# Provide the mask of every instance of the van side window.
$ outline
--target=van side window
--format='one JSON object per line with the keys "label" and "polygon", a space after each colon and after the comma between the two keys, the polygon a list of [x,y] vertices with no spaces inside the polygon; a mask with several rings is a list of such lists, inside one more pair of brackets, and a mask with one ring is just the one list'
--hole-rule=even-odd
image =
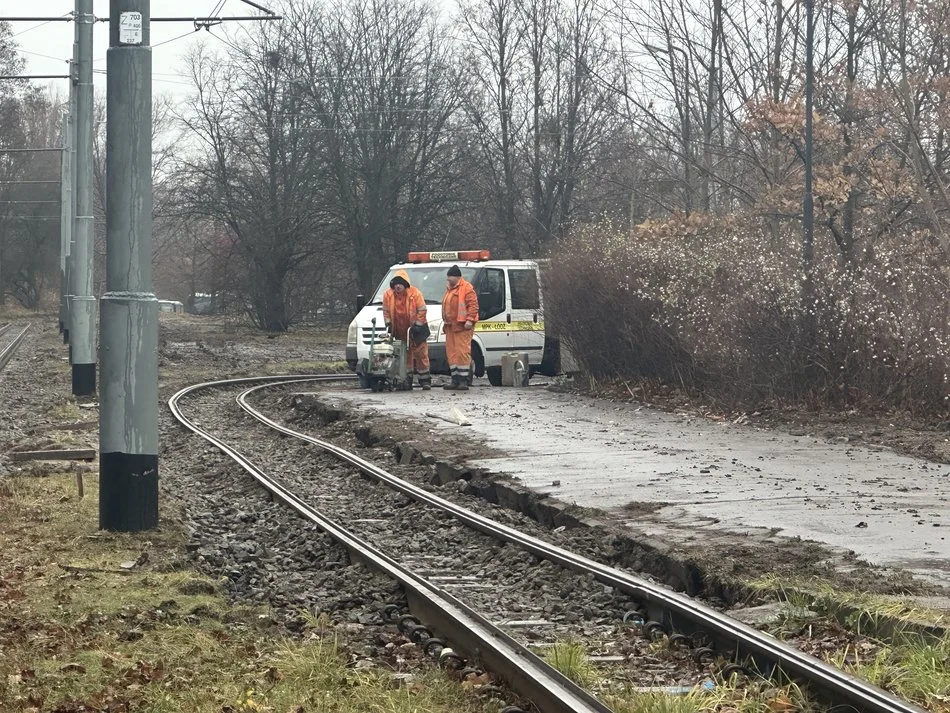
{"label": "van side window", "polygon": [[499,269],[488,268],[480,271],[476,287],[479,304],[479,319],[484,320],[492,317],[504,311],[506,307],[505,278],[503,270]]}
{"label": "van side window", "polygon": [[532,269],[510,269],[509,274],[512,304],[512,309],[540,309],[540,294],[536,271]]}

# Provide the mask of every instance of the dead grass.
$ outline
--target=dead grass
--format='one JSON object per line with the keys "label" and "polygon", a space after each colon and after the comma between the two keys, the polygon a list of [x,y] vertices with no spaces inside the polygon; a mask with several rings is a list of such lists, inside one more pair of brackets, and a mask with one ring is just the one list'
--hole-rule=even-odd
{"label": "dead grass", "polygon": [[265,373],[269,375],[296,374],[324,374],[331,373],[348,374],[352,373],[344,361],[314,361],[292,360],[281,362],[275,362],[265,365]]}
{"label": "dead grass", "polygon": [[87,478],[86,497],[78,499],[74,474],[57,472],[43,478],[9,477],[0,480],[0,663],[0,711],[120,711],[237,713],[302,711],[315,712],[417,711],[488,712],[501,707],[446,679],[440,671],[422,672],[397,685],[390,672],[377,668],[357,671],[350,666],[344,645],[318,625],[300,639],[274,634],[268,611],[230,606],[216,583],[191,571],[182,555],[183,537],[170,513],[163,513],[163,526],[152,532],[133,535],[97,531],[96,478]]}
{"label": "dead grass", "polygon": [[75,421],[80,421],[89,414],[84,414],[74,398],[69,398],[59,403],[55,404],[48,409],[47,414],[50,417],[57,420],[66,422]]}

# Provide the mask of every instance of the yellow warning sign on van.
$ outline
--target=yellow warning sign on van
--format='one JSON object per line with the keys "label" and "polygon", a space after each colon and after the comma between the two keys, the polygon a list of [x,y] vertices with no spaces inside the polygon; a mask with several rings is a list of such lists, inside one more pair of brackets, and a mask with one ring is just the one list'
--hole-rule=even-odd
{"label": "yellow warning sign on van", "polygon": [[544,331],[544,322],[523,321],[511,322],[489,322],[477,322],[475,326],[475,331]]}

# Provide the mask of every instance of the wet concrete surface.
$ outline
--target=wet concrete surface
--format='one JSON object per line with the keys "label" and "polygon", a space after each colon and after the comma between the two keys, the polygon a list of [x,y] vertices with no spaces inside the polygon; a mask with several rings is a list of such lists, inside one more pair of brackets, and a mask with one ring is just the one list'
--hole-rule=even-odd
{"label": "wet concrete surface", "polygon": [[[899,455],[885,448],[838,442],[807,435],[800,436],[600,400],[551,391],[540,380],[525,388],[493,388],[481,379],[468,392],[422,391],[383,393],[341,388],[333,391],[334,397],[383,413],[417,419],[434,439],[443,433],[470,434],[502,454],[469,464],[514,476],[526,486],[569,503],[600,509],[640,532],[672,543],[744,533],[803,538],[851,552],[871,564],[902,569],[935,584],[950,585],[950,467]],[[425,413],[448,415],[454,405],[471,423],[463,427]]]}

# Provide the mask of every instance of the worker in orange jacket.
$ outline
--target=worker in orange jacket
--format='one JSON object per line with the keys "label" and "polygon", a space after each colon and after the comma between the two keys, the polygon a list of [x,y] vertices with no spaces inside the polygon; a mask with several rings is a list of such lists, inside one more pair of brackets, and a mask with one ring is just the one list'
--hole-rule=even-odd
{"label": "worker in orange jacket", "polygon": [[446,353],[451,375],[451,383],[443,387],[448,390],[467,390],[471,360],[471,345],[474,327],[478,320],[478,298],[473,286],[461,276],[461,271],[457,265],[453,265],[447,272],[447,288],[442,301],[443,327],[446,339]]}
{"label": "worker in orange jacket", "polygon": [[430,364],[427,340],[428,332],[426,303],[421,291],[410,283],[408,273],[404,270],[398,270],[390,282],[390,288],[383,294],[383,314],[387,330],[397,339],[407,341],[407,371],[408,387],[412,386],[413,376],[417,376],[419,383],[423,390],[429,390],[431,386]]}

